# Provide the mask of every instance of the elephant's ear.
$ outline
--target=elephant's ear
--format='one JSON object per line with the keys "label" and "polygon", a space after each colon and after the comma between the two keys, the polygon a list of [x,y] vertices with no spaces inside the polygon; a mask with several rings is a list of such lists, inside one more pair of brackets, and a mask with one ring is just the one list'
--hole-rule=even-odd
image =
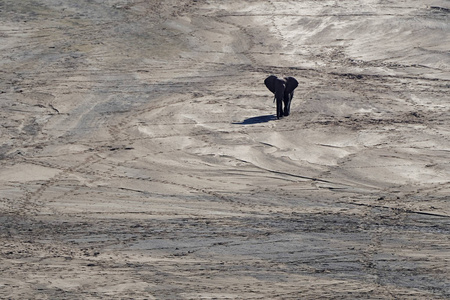
{"label": "elephant's ear", "polygon": [[294,78],[292,77],[289,77],[285,78],[286,82],[285,93],[289,94],[293,92],[298,85],[298,81]]}
{"label": "elephant's ear", "polygon": [[272,75],[271,75],[265,79],[264,82],[266,86],[271,92],[275,94],[276,90],[276,85],[275,85],[277,78],[276,76]]}

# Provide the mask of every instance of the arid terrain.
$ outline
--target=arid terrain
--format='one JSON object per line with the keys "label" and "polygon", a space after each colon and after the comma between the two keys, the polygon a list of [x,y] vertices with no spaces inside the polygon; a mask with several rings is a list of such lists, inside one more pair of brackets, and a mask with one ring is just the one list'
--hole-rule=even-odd
{"label": "arid terrain", "polygon": [[[0,299],[450,299],[450,0],[345,0],[341,1],[207,0],[0,0],[0,272]],[[299,81],[288,117],[276,120],[273,96],[262,83],[268,75],[293,76]]]}

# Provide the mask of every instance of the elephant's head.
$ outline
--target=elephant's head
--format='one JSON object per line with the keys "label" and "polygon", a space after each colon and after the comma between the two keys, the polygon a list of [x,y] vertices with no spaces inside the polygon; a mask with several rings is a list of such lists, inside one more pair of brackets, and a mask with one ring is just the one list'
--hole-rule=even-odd
{"label": "elephant's head", "polygon": [[[266,86],[274,95],[274,102],[276,99],[277,107],[277,118],[279,119],[283,116],[288,116],[290,112],[290,106],[293,96],[295,88],[298,86],[298,82],[295,78],[291,77],[285,77],[283,80],[273,75],[268,76],[264,82]],[[282,108],[284,102],[284,110]]]}

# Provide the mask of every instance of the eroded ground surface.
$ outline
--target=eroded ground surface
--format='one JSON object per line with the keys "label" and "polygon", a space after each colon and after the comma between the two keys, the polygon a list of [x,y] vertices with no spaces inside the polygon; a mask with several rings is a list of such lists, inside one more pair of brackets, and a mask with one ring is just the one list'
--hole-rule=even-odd
{"label": "eroded ground surface", "polygon": [[[202,299],[316,299],[448,299],[450,295],[450,125],[449,121],[450,39],[449,1],[355,1],[206,1],[0,0],[0,121],[0,258],[0,297],[16,299]],[[295,76],[299,81],[289,117],[275,121],[272,97],[262,82],[269,74]]]}

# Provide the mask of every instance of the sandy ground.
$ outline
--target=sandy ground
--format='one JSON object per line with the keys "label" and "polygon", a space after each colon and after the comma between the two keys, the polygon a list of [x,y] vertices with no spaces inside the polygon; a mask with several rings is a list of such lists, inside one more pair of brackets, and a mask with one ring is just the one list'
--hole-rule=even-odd
{"label": "sandy ground", "polygon": [[[450,53],[450,1],[390,1],[372,0],[314,1],[230,0],[164,1],[78,0],[0,0],[0,258],[0,299],[441,299],[450,299]],[[270,74],[293,76],[299,81],[289,117],[276,121],[273,98],[262,82]]]}

